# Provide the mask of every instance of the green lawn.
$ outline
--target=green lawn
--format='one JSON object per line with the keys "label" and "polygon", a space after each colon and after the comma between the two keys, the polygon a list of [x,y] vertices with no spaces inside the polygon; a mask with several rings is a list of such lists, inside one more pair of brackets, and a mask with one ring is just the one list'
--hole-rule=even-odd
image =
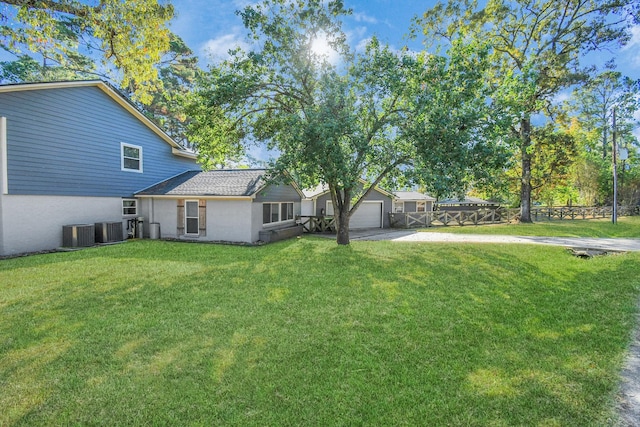
{"label": "green lawn", "polygon": [[431,232],[441,232],[467,234],[490,234],[495,235],[569,237],[605,237],[640,238],[640,216],[620,217],[617,224],[612,224],[611,219],[563,220],[557,220],[551,221],[543,220],[530,224],[494,224],[488,225],[442,226],[420,229],[420,231]]}
{"label": "green lawn", "polygon": [[581,260],[561,248],[518,245],[466,245],[383,242],[356,242],[341,248],[329,239],[305,238],[259,247],[246,247],[154,241],[138,241],[69,253],[46,254],[0,261],[0,426],[76,425],[206,425],[271,426],[304,425],[599,426],[611,424],[620,371],[633,328],[640,287],[640,252]]}

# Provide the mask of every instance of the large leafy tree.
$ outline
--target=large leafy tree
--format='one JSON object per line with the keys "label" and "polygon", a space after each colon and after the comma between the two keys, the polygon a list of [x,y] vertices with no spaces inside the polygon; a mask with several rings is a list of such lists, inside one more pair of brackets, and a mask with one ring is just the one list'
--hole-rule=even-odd
{"label": "large leafy tree", "polygon": [[[196,93],[189,111],[192,122],[190,130],[201,156],[213,166],[251,141],[264,142],[280,154],[272,166],[275,172],[290,170],[305,187],[322,183],[328,186],[333,203],[338,230],[337,243],[349,244],[349,220],[365,198],[383,179],[396,177],[415,168],[424,171],[420,176],[435,180],[449,176],[460,177],[480,168],[491,156],[490,144],[494,141],[483,136],[489,126],[483,89],[484,50],[478,45],[454,44],[448,57],[393,51],[374,39],[361,54],[350,53],[339,18],[349,12],[339,0],[326,1],[314,0],[302,1],[268,0],[238,12],[257,47],[251,52],[236,51],[231,59],[211,69],[202,86]],[[338,62],[330,62],[329,57],[312,49],[323,38],[342,59]]]}
{"label": "large leafy tree", "polygon": [[[628,134],[635,124],[634,115],[640,108],[640,89],[638,83],[616,71],[609,70],[595,76],[584,85],[573,91],[571,101],[566,107],[572,114],[576,116],[587,131],[593,131],[599,135],[599,144],[602,158],[606,160],[608,152],[610,154],[611,137],[612,115],[615,107],[618,131],[623,134]],[[597,149],[595,145],[586,148]]]}
{"label": "large leafy tree", "polygon": [[533,149],[531,153],[532,160],[531,181],[532,190],[534,199],[542,202],[551,207],[559,202],[571,204],[574,197],[570,174],[576,158],[578,149],[575,138],[568,130],[549,123],[547,125],[534,128],[531,136]]}
{"label": "large leafy tree", "polygon": [[4,61],[0,62],[0,83],[44,82],[96,78],[93,72],[94,66],[94,62],[87,57],[81,70],[69,68],[52,64],[50,65],[37,61],[29,55],[22,55],[18,58],[11,61]]}
{"label": "large leafy tree", "polygon": [[91,62],[86,59],[97,52],[101,55],[103,66],[108,68],[114,65],[119,72],[118,79],[122,87],[130,88],[142,102],[150,101],[149,91],[157,85],[158,77],[155,65],[169,46],[169,31],[166,24],[173,16],[173,7],[169,4],[162,4],[155,0],[103,0],[89,3],[71,0],[41,1],[18,0],[0,2],[4,6],[0,18],[0,47],[19,56],[27,54],[36,55],[42,63],[47,63],[78,71],[92,71]]}
{"label": "large leafy tree", "polygon": [[611,202],[613,198],[612,167],[611,149],[613,144],[612,125],[612,116],[615,107],[616,118],[617,144],[629,150],[630,158],[624,161],[619,170],[619,185],[621,192],[619,200],[628,203],[634,203],[633,191],[629,192],[623,190],[632,190],[633,179],[625,179],[637,175],[635,153],[639,145],[637,138],[633,135],[633,129],[637,127],[638,123],[634,116],[640,108],[640,89],[637,83],[613,70],[607,70],[590,79],[585,85],[573,91],[571,98],[564,106],[566,112],[579,126],[580,132],[576,133],[580,140],[582,149],[580,156],[580,163],[591,170],[590,174],[582,173],[576,176],[576,181],[583,185],[588,183],[587,188],[594,188],[595,199],[598,203]]}
{"label": "large leafy tree", "polygon": [[169,49],[158,65],[159,78],[162,85],[150,91],[151,99],[146,105],[140,105],[146,115],[160,125],[172,138],[188,148],[190,143],[186,135],[186,128],[188,120],[185,110],[185,100],[194,88],[197,80],[202,71],[198,64],[198,59],[191,50],[179,36],[171,33]]}
{"label": "large leafy tree", "polygon": [[624,43],[628,39],[626,14],[633,5],[633,0],[488,0],[481,9],[475,1],[463,0],[452,0],[445,4],[440,3],[425,13],[418,22],[427,37],[428,42],[450,41],[459,34],[487,41],[493,47],[492,62],[494,69],[495,99],[513,118],[511,133],[520,161],[520,190],[521,222],[531,222],[532,166],[534,148],[532,118],[550,111],[556,97],[561,91],[583,80],[587,72],[580,64],[581,55],[588,51],[606,48],[616,44]]}

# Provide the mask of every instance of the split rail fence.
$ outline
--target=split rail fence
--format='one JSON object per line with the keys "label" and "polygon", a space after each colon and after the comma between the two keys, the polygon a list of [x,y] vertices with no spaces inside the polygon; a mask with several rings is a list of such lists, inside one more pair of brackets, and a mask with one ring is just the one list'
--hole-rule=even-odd
{"label": "split rail fence", "polygon": [[[520,215],[520,208],[489,208],[473,210],[420,212],[410,213],[389,213],[391,227],[398,228],[408,228],[459,225],[457,226],[503,223],[511,223],[519,221]],[[531,208],[531,216],[533,221],[548,220],[565,220],[611,218],[614,210],[610,207],[557,207]],[[618,207],[617,215],[622,216],[640,215],[640,207]]]}
{"label": "split rail fence", "polygon": [[[439,226],[456,226],[507,223],[513,223],[519,221],[520,215],[520,208],[500,208],[453,211],[444,210],[440,211],[403,213],[389,213],[390,223],[391,228],[413,228]],[[606,218],[612,218],[612,207],[559,207],[531,208],[532,221],[550,220],[568,220]],[[297,221],[303,228],[304,233],[334,232],[336,228],[334,218],[330,216],[298,216]],[[617,213],[620,216],[640,215],[640,207],[624,207],[620,206]]]}

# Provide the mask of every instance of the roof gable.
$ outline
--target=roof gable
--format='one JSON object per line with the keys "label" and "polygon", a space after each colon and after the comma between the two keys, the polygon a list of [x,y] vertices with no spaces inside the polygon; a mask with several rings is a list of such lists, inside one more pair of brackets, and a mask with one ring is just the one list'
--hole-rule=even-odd
{"label": "roof gable", "polygon": [[108,96],[137,119],[150,129],[163,140],[172,147],[173,154],[194,159],[197,157],[195,153],[187,150],[173,139],[157,125],[143,114],[130,100],[110,85],[100,80],[85,80],[81,81],[48,82],[40,83],[27,83],[0,85],[0,93],[5,93],[22,91],[43,90],[58,89],[80,87],[97,87]]}
{"label": "roof gable", "polygon": [[463,199],[459,199],[455,198],[445,199],[437,203],[440,205],[464,205],[468,204],[487,205],[497,205],[497,203],[490,202],[479,198],[473,197],[466,197]]}

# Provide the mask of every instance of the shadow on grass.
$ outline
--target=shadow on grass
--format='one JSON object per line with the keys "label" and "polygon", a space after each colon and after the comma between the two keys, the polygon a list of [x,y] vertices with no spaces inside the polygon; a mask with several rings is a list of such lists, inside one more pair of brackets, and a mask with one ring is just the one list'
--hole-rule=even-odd
{"label": "shadow on grass", "polygon": [[0,397],[1,425],[100,424],[208,424],[243,425],[332,424],[533,425],[603,425],[610,416],[620,366],[633,324],[638,292],[639,256],[632,254],[581,261],[559,248],[485,245],[401,245],[391,242],[358,242],[343,248],[328,240],[303,238],[261,247],[242,247],[145,241],[73,253],[12,260],[0,264],[0,337],[0,376],[4,391]]}

